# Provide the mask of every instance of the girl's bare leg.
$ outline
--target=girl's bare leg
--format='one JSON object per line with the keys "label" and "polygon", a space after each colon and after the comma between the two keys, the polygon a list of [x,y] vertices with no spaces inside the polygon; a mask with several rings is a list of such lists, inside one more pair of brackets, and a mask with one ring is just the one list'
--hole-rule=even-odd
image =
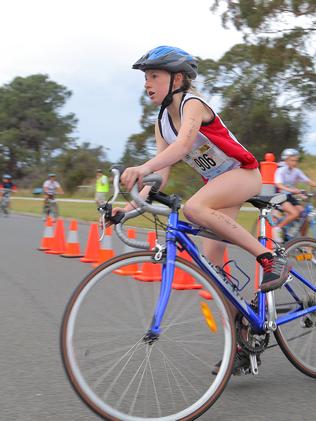
{"label": "girl's bare leg", "polygon": [[289,224],[293,221],[299,218],[300,214],[304,209],[301,205],[295,206],[289,202],[285,202],[284,204],[283,202],[282,208],[284,211],[286,215],[284,219],[277,225],[280,229],[281,228]]}
{"label": "girl's bare leg", "polygon": [[[205,238],[203,238],[203,252],[206,259],[210,261],[215,265],[222,267],[224,263],[224,252],[226,247],[227,247],[225,243]],[[236,220],[239,211],[241,206],[236,206],[231,208],[221,209],[219,211],[224,214],[228,216],[234,220]],[[234,319],[239,311],[229,302],[227,302],[231,313]]]}
{"label": "girl's bare leg", "polygon": [[261,188],[261,177],[258,169],[249,170],[238,168],[223,174],[210,181],[186,202],[183,211],[187,219],[197,224],[208,228],[215,232],[218,236],[244,249],[256,257],[262,254],[271,251],[265,247],[244,228],[240,225],[230,216],[220,211],[226,209],[239,207],[242,203],[251,197],[259,193]]}
{"label": "girl's bare leg", "polygon": [[[225,243],[205,238],[202,239],[203,248],[203,252],[206,258],[214,264],[221,267],[224,263],[224,252],[226,247],[227,247]],[[240,205],[235,207],[223,209],[219,209],[218,211],[228,216],[234,220],[236,220],[238,214],[240,209]]]}

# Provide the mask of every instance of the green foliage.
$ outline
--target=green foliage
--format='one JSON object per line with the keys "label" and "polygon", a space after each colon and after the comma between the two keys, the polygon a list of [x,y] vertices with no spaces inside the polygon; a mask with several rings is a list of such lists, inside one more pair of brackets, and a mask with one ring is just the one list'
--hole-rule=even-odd
{"label": "green foliage", "polygon": [[304,126],[305,113],[314,107],[316,102],[316,89],[315,56],[312,51],[316,19],[316,0],[213,0],[211,10],[221,12],[222,21],[224,26],[231,24],[244,33],[245,44],[236,45],[217,62],[208,67],[208,61],[201,68],[203,75],[213,85],[206,89],[210,93],[220,93],[223,101],[223,116],[237,135],[240,141],[257,155],[260,160],[265,150],[272,150],[276,155],[285,147],[296,147],[300,145]]}
{"label": "green foliage", "polygon": [[212,0],[211,7],[212,11],[222,10],[222,6],[225,6],[225,10],[222,13],[222,20],[224,27],[231,23],[239,30],[244,30],[249,29],[254,32],[259,32],[271,30],[276,23],[278,23],[279,32],[282,22],[293,22],[294,18],[298,18],[302,17],[311,19],[305,25],[304,30],[307,32],[312,31],[315,26],[312,22],[315,22],[316,6],[315,0]]}
{"label": "green foliage", "polygon": [[[268,51],[272,54],[262,54],[262,49],[268,50],[269,47],[261,45],[256,46],[243,44],[237,44],[217,62],[208,67],[209,61],[200,60],[200,68],[207,82],[203,89],[209,94],[220,94],[223,106],[221,114],[226,124],[237,137],[239,141],[261,160],[267,151],[272,151],[278,156],[283,148],[299,146],[303,128],[303,114],[301,105],[304,97],[301,92],[295,92],[293,85],[289,87],[283,77],[286,66],[280,63],[273,64],[274,50]],[[309,101],[313,102],[312,97],[305,98],[305,106]],[[303,89],[303,82],[300,87]]]}
{"label": "green foliage", "polygon": [[301,129],[301,120],[300,116],[291,116],[287,109],[276,105],[274,99],[263,93],[259,98],[256,94],[256,91],[251,91],[247,85],[244,90],[234,91],[229,99],[225,102],[225,106],[222,113],[224,120],[229,127],[233,128],[234,133],[244,146],[252,152],[258,160],[263,160],[265,153],[269,151],[273,152],[276,156],[280,156],[282,150],[288,147],[298,147]]}
{"label": "green foliage", "polygon": [[23,78],[18,76],[10,83],[0,88],[0,154],[3,158],[0,164],[16,177],[22,177],[30,167],[40,165],[54,153],[72,144],[73,140],[70,135],[75,127],[77,120],[73,114],[62,115],[61,110],[71,95],[70,91],[65,87],[49,79],[47,75],[38,74]]}
{"label": "green foliage", "polygon": [[86,142],[79,146],[78,145],[72,148],[66,150],[54,160],[53,166],[58,170],[62,180],[64,188],[70,193],[73,193],[77,188],[80,185],[86,180],[91,180],[95,178],[95,173],[97,168],[102,168],[107,174],[110,164],[104,160],[105,156],[102,146],[92,148],[88,142]]}

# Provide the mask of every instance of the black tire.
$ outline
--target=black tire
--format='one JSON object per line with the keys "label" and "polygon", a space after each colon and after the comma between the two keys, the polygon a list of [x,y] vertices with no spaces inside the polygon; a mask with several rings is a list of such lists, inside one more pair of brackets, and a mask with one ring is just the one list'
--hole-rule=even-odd
{"label": "black tire", "polygon": [[[205,289],[212,294],[212,299],[208,301],[199,296],[199,290],[179,291],[172,289],[169,304],[161,326],[162,330],[158,341],[153,344],[144,343],[144,337],[150,325],[157,293],[159,294],[160,282],[140,282],[131,277],[113,275],[113,270],[127,265],[151,262],[152,252],[141,251],[118,256],[102,264],[89,274],[76,289],[65,310],[61,330],[61,351],[65,370],[73,387],[83,401],[94,411],[106,420],[145,420],[162,418],[167,421],[188,420],[196,419],[216,401],[223,391],[230,377],[235,357],[235,326],[226,303],[221,293],[197,266],[181,258],[177,258],[178,271],[184,271],[198,282],[202,282]],[[211,313],[216,327],[212,332],[195,303],[204,308],[204,302],[212,308]],[[224,360],[216,377],[211,374],[214,362]],[[126,368],[128,372],[125,378],[120,371]],[[130,390],[136,382],[135,396]],[[125,353],[124,340],[128,339],[128,345]],[[152,303],[150,294],[153,290],[155,295]],[[117,384],[123,376],[121,387]],[[126,306],[127,301],[135,305]],[[116,327],[120,335],[114,334]],[[158,382],[153,380],[157,374]],[[141,321],[141,325],[134,323]],[[185,311],[189,316],[185,317]]]}
{"label": "black tire", "polygon": [[[276,339],[280,347],[290,362],[299,370],[303,373],[311,377],[316,378],[316,310],[300,318],[284,324],[280,325],[275,332]],[[316,293],[301,282],[298,278],[293,275],[293,279],[286,285],[274,291],[277,316],[285,315],[296,309],[307,308],[316,304]],[[285,248],[288,255],[289,262],[293,268],[312,284],[316,288],[316,240],[309,238],[299,238],[285,243]]]}

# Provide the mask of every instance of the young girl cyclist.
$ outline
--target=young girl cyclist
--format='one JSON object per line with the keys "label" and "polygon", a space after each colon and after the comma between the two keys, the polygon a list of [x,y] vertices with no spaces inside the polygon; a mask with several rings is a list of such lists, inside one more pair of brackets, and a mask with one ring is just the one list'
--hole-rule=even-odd
{"label": "young girl cyclist", "polygon": [[[162,188],[166,184],[171,166],[182,159],[193,167],[205,179],[205,185],[196,192],[185,204],[183,210],[184,214],[189,221],[208,228],[224,239],[243,248],[254,255],[263,268],[262,291],[268,291],[278,288],[286,281],[289,270],[286,259],[274,255],[246,230],[235,221],[241,205],[247,200],[261,191],[261,179],[257,162],[253,155],[243,147],[225,126],[219,117],[204,100],[191,91],[191,81],[197,77],[197,63],[194,57],[179,48],[164,46],[160,46],[148,52],[133,65],[133,69],[139,69],[145,72],[145,89],[152,102],[161,107],[155,129],[157,148],[157,155],[142,165],[125,169],[120,179],[129,191],[137,180],[141,183],[143,177],[153,172],[159,172],[163,178]],[[216,265],[223,266],[224,243],[207,239],[204,244],[204,254]],[[144,197],[148,194],[150,187],[145,186],[140,194]],[[132,210],[132,205],[127,205],[122,211]],[[116,208],[115,213],[120,210]]]}

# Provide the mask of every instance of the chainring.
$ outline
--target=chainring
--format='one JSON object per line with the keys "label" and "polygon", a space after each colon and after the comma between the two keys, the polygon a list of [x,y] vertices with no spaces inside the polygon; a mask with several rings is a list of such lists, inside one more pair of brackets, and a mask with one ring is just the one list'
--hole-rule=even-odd
{"label": "chainring", "polygon": [[247,320],[241,314],[236,317],[236,325],[237,341],[243,350],[248,353],[261,354],[267,347],[269,343],[270,338],[270,334],[268,332],[261,334],[259,334],[253,331],[251,326]]}

